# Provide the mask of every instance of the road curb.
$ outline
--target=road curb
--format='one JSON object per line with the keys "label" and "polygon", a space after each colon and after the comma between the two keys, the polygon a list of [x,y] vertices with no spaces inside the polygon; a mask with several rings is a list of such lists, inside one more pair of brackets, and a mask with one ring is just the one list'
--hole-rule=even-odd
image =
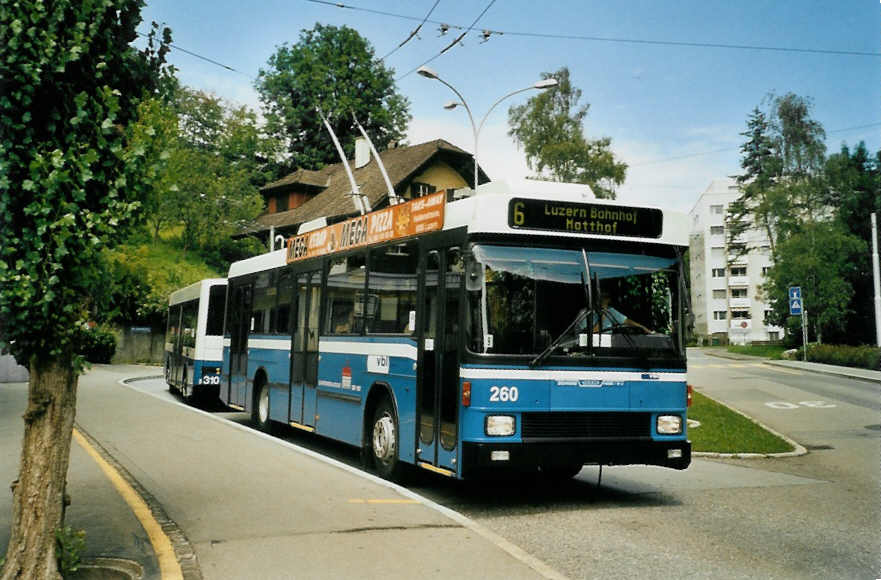
{"label": "road curb", "polygon": [[738,414],[756,424],[762,428],[785,441],[794,447],[794,451],[778,453],[732,453],[710,452],[692,452],[692,457],[717,458],[754,459],[779,458],[797,457],[809,453],[806,448],[784,434],[780,433],[743,412],[723,402],[709,396],[704,393],[700,393],[715,402]]}
{"label": "road curb", "polygon": [[763,364],[794,370],[808,371],[829,376],[834,376],[876,383],[877,384],[881,384],[881,378],[867,377],[859,376],[842,371],[837,371],[826,369],[821,369],[813,368],[807,369],[800,367],[788,365],[781,361],[771,360],[766,360]]}

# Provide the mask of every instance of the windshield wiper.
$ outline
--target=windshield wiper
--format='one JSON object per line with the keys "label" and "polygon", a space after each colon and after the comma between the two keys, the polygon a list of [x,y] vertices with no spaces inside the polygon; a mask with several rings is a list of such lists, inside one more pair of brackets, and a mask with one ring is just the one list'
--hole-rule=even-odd
{"label": "windshield wiper", "polygon": [[529,367],[532,368],[538,365],[550,355],[559,345],[566,336],[575,328],[578,323],[594,311],[590,309],[584,308],[579,314],[556,339],[529,363]]}

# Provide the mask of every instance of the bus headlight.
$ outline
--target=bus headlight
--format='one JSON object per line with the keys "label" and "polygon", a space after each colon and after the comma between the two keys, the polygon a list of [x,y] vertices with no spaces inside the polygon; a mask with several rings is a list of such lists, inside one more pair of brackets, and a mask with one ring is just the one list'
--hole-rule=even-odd
{"label": "bus headlight", "polygon": [[682,418],[678,415],[660,415],[657,419],[657,433],[665,435],[673,435],[682,433]]}
{"label": "bus headlight", "polygon": [[514,434],[516,425],[514,416],[505,415],[491,415],[486,417],[485,426],[486,435],[491,436],[510,436]]}

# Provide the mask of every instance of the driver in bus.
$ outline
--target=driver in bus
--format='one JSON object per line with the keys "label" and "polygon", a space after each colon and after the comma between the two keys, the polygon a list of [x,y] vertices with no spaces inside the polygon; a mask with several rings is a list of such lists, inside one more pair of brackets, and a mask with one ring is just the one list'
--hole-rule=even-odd
{"label": "driver in bus", "polygon": [[[596,313],[593,314],[593,332],[597,332],[610,333],[616,327],[627,326],[640,329],[647,334],[652,334],[653,331],[641,324],[631,319],[610,305],[611,299],[610,295],[603,295],[601,301],[601,310],[599,320]],[[600,323],[602,323],[602,329],[600,329]]]}

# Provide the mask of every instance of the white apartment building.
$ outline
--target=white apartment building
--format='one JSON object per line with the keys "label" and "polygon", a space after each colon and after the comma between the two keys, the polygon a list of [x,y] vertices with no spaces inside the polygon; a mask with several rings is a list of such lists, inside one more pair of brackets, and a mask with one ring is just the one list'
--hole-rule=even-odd
{"label": "white apartment building", "polygon": [[764,320],[768,307],[763,297],[761,287],[770,264],[770,246],[767,236],[757,229],[749,229],[737,242],[746,242],[749,252],[730,263],[725,222],[728,206],[739,197],[740,191],[734,179],[718,179],[712,181],[691,210],[690,259],[691,293],[692,309],[695,315],[695,334],[705,343],[712,341],[740,344],[762,341],[775,341],[783,338],[783,329],[775,326],[766,326]]}

